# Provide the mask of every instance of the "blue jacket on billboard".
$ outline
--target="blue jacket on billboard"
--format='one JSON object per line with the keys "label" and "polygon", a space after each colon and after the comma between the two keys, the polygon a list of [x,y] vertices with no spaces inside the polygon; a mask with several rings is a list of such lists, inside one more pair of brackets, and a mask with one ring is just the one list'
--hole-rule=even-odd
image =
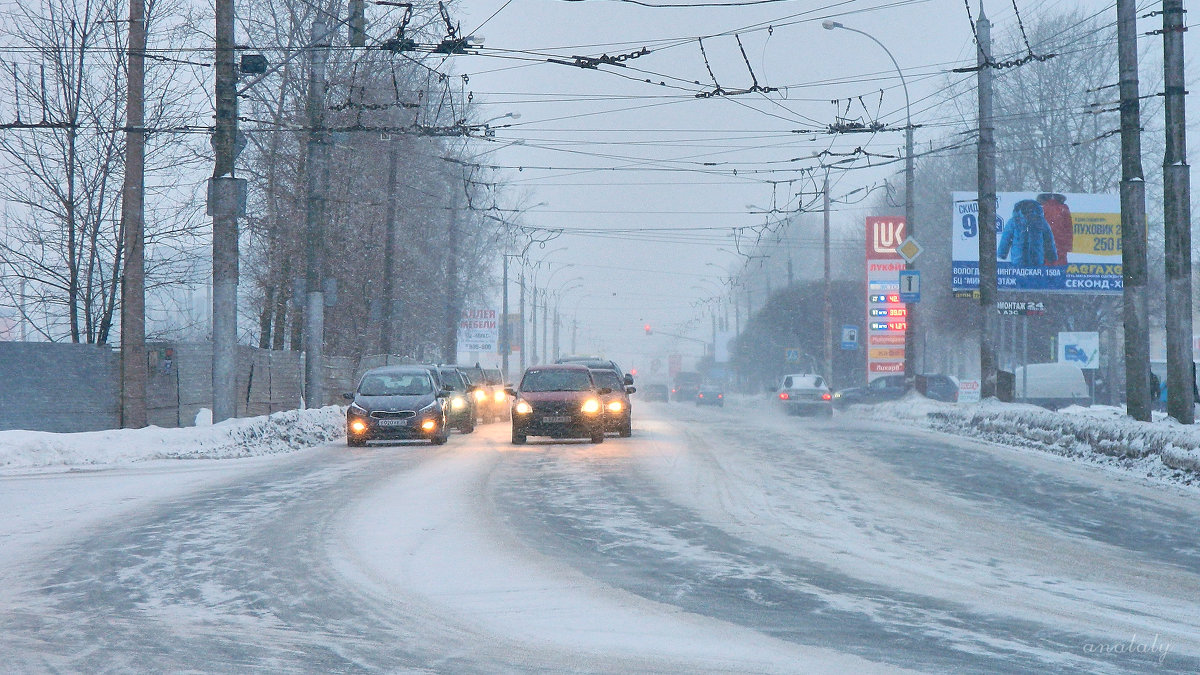
{"label": "blue jacket on billboard", "polygon": [[1014,205],[1012,217],[1008,220],[1003,229],[998,247],[998,258],[1003,259],[1007,258],[1014,266],[1027,267],[1041,267],[1056,260],[1057,256],[1053,233],[1044,215],[1042,206],[1036,200],[1021,200]]}

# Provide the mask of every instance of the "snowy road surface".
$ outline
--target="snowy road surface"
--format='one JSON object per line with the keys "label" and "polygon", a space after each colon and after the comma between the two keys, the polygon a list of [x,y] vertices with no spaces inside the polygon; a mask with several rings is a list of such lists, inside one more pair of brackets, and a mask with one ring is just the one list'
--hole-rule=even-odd
{"label": "snowy road surface", "polygon": [[735,402],[723,409],[640,404],[633,439],[510,446],[506,425],[487,425],[444,446],[326,446],[278,457],[232,460],[161,461],[104,469],[0,477],[0,659],[6,671],[395,672],[495,673],[500,672],[1179,672],[1200,672],[1200,507],[1195,490],[1156,484],[1064,460],[841,415],[831,421],[789,418],[756,402]]}

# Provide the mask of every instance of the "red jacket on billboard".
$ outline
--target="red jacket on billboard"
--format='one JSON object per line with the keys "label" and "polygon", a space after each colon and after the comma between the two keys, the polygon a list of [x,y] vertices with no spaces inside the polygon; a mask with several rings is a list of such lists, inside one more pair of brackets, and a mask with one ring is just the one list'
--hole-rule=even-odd
{"label": "red jacket on billboard", "polygon": [[1057,253],[1057,259],[1048,265],[1067,265],[1067,254],[1072,251],[1073,243],[1073,221],[1070,209],[1065,203],[1065,196],[1057,193],[1044,193],[1038,195],[1037,200],[1042,206],[1045,219],[1049,225],[1052,232]]}

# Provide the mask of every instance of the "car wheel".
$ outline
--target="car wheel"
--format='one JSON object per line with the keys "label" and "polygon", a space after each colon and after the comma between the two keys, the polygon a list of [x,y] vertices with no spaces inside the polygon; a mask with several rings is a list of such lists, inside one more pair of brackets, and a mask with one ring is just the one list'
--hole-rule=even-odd
{"label": "car wheel", "polygon": [[631,417],[627,417],[624,422],[623,426],[619,429],[618,433],[620,437],[630,437],[632,433]]}
{"label": "car wheel", "polygon": [[603,429],[593,432],[591,439],[591,443],[596,444],[603,443],[605,439],[605,435]]}
{"label": "car wheel", "polygon": [[460,430],[463,434],[468,434],[472,433],[475,429],[475,421],[473,415],[470,420],[461,425]]}
{"label": "car wheel", "polygon": [[514,430],[512,433],[511,440],[512,444],[517,445],[522,445],[526,443],[527,439],[526,435],[518,432]]}
{"label": "car wheel", "polygon": [[431,444],[434,445],[442,445],[446,444],[449,438],[448,434],[444,434],[442,435],[434,436],[430,438]]}

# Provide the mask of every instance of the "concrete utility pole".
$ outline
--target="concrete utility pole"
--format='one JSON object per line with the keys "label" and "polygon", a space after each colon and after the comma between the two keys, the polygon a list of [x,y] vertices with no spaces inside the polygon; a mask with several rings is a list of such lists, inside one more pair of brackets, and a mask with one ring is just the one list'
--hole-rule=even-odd
{"label": "concrete utility pole", "polygon": [[822,188],[823,196],[823,242],[824,276],[823,320],[824,354],[825,367],[824,376],[827,383],[832,383],[833,359],[833,332],[831,286],[830,222],[831,216],[831,205],[829,191],[829,176],[826,170]]}
{"label": "concrete utility pole", "polygon": [[395,350],[395,336],[394,307],[396,303],[395,282],[395,253],[397,244],[396,239],[396,214],[395,191],[398,175],[399,151],[396,140],[392,138],[389,142],[388,179],[385,213],[384,273],[382,294],[384,304],[382,309],[380,346],[384,354],[392,354]]}
{"label": "concrete utility pole", "polygon": [[508,267],[510,254],[503,252],[502,308],[500,330],[500,343],[499,347],[502,355],[502,370],[504,377],[508,377],[510,370],[511,338],[508,319],[509,309],[509,276]]}
{"label": "concrete utility pole", "polygon": [[237,76],[235,70],[234,0],[215,0],[215,124],[212,140],[215,160],[213,176],[210,186],[209,211],[213,218],[212,321],[213,356],[212,377],[213,421],[217,422],[234,417],[236,413],[237,288],[239,271],[238,230],[237,221],[244,181],[234,177],[238,130]]}
{"label": "concrete utility pole", "polygon": [[325,72],[328,43],[328,29],[324,22],[317,20],[312,25],[307,106],[309,129],[306,151],[307,189],[306,229],[306,306],[304,316],[305,386],[305,404],[307,408],[321,407],[325,401],[323,377],[324,307],[323,277],[326,207],[325,192],[327,183],[328,161],[324,123]]}
{"label": "concrete utility pole", "polygon": [[1147,279],[1147,227],[1144,177],[1141,159],[1140,120],[1137,38],[1137,9],[1135,0],[1117,0],[1122,169],[1121,189],[1124,346],[1127,414],[1138,421],[1151,421],[1152,402],[1158,393],[1150,391]]}
{"label": "concrete utility pole", "polygon": [[443,363],[457,363],[458,337],[458,326],[461,315],[461,291],[459,287],[458,253],[459,247],[459,210],[452,205],[447,233],[448,240],[447,253],[448,253],[445,316],[443,343]]}
{"label": "concrete utility pole", "polygon": [[[527,327],[525,320],[525,308],[526,304],[525,299],[526,292],[525,283],[525,270],[524,261],[519,275],[519,319],[521,328],[520,335],[520,355],[519,359],[520,367],[523,372],[527,366],[527,342],[525,338]],[[505,376],[510,376],[507,372]]]}
{"label": "concrete utility pole", "polygon": [[122,426],[126,428],[141,428],[148,424],[146,397],[148,369],[145,343],[144,215],[144,88],[146,37],[144,0],[130,0],[129,13],[127,68],[126,159],[122,198],[123,243],[125,251],[125,260],[122,275],[121,346]]}
{"label": "concrete utility pole", "polygon": [[540,363],[537,352],[538,352],[537,312],[537,287],[535,282],[531,289],[531,300],[530,304],[531,310],[530,326],[531,334],[531,351],[529,357],[529,365],[534,365]]}
{"label": "concrete utility pole", "polygon": [[1192,326],[1190,182],[1186,151],[1185,87],[1183,34],[1186,30],[1182,0],[1163,0],[1164,77],[1166,144],[1164,160],[1164,210],[1166,289],[1166,318],[1168,414],[1182,424],[1194,423],[1194,372],[1192,350]]}
{"label": "concrete utility pole", "polygon": [[977,22],[978,50],[977,54],[978,76],[978,116],[979,132],[977,170],[978,196],[979,295],[980,364],[981,396],[987,397],[996,395],[997,372],[996,353],[994,341],[996,320],[995,296],[997,281],[996,248],[996,191],[994,130],[992,117],[993,97],[993,72],[991,64],[991,25],[984,14],[981,6]]}

